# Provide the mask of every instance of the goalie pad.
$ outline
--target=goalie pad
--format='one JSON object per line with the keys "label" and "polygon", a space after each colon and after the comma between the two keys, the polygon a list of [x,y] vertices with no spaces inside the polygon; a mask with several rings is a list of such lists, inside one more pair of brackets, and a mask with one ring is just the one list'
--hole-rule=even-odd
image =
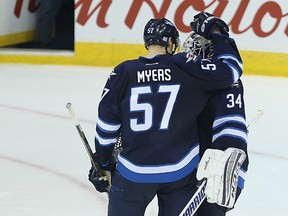
{"label": "goalie pad", "polygon": [[207,149],[204,154],[199,164],[196,177],[199,181],[206,177],[207,181],[205,192],[207,197],[207,201],[211,203],[216,203],[221,206],[231,208],[235,205],[238,179],[238,177],[240,168],[246,157],[245,151],[237,148],[229,148],[224,151],[215,149]]}

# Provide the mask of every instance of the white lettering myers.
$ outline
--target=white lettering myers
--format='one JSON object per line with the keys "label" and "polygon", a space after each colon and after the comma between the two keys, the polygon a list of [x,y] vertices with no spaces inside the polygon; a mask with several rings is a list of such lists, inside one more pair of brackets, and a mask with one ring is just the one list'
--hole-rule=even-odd
{"label": "white lettering myers", "polygon": [[137,71],[137,82],[139,83],[143,82],[160,81],[170,81],[171,79],[171,70],[169,69],[147,69],[149,70]]}

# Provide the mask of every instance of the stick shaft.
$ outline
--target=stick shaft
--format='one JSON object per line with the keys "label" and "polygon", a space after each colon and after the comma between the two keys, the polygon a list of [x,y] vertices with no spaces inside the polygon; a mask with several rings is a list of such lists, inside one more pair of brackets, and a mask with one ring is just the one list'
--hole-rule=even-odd
{"label": "stick shaft", "polygon": [[258,110],[257,115],[253,118],[249,124],[248,123],[247,129],[251,128],[251,126],[255,125],[258,120],[262,117],[264,113],[263,110]]}
{"label": "stick shaft", "polygon": [[206,197],[205,193],[206,179],[204,179],[199,187],[190,200],[186,205],[182,211],[179,215],[180,216],[193,216],[202,203],[205,199]]}
{"label": "stick shaft", "polygon": [[100,172],[101,170],[99,166],[100,165],[96,163],[93,158],[93,153],[88,141],[85,135],[83,130],[82,129],[77,117],[71,103],[67,103],[66,107],[68,110],[70,114],[76,128],[80,136],[85,148],[88,155],[91,161],[92,165],[96,171]]}

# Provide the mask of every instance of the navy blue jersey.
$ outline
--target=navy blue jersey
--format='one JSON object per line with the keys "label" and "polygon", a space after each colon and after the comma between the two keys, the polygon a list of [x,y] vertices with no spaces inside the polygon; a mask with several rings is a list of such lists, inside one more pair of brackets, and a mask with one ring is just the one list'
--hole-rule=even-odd
{"label": "navy blue jersey", "polygon": [[104,168],[110,158],[115,144],[120,133],[122,138],[123,151],[119,154],[118,159],[117,169],[122,176],[131,181],[152,183],[171,182],[181,179],[193,171],[198,164],[200,159],[197,126],[197,117],[204,107],[209,97],[211,90],[228,87],[237,80],[242,73],[242,66],[241,59],[234,44],[225,37],[218,35],[212,39],[217,47],[222,47],[218,51],[219,56],[209,61],[204,61],[183,53],[175,55],[158,55],[153,58],[138,57],[138,59],[126,61],[116,66],[110,75],[104,88],[98,111],[98,119],[96,127],[95,145],[99,161]]}
{"label": "navy blue jersey", "polygon": [[246,159],[242,165],[239,175],[238,186],[241,190],[244,186],[245,174],[247,170],[248,166],[247,139],[247,132],[244,99],[243,101],[244,94],[243,85],[240,79],[229,88],[221,90],[216,91],[210,98],[204,110],[200,115],[198,119],[199,125],[200,153],[202,155],[207,148],[225,150],[230,147],[233,147],[241,149],[245,152],[247,156]]}

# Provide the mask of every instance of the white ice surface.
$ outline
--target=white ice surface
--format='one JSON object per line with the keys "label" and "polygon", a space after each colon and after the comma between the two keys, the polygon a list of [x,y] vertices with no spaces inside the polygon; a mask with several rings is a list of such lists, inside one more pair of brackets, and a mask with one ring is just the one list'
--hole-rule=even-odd
{"label": "white ice surface", "polygon": [[[107,209],[107,196],[96,191],[87,179],[87,174],[90,167],[89,159],[79,136],[65,107],[67,102],[71,102],[89,142],[93,147],[93,142],[97,112],[97,108],[101,92],[111,68],[85,67],[76,66],[28,65],[20,65],[0,64],[0,210],[0,216],[105,216]],[[286,199],[288,192],[287,182],[288,174],[288,144],[287,140],[288,104],[288,79],[271,77],[249,76],[244,75],[242,79],[245,86],[247,120],[248,124],[261,108],[264,112],[262,118],[250,129],[249,140],[250,166],[246,178],[245,188],[234,210],[228,213],[227,216],[268,216],[272,215],[283,216],[288,215],[288,203]],[[152,202],[145,215],[150,216],[156,215],[157,209],[156,202]]]}

